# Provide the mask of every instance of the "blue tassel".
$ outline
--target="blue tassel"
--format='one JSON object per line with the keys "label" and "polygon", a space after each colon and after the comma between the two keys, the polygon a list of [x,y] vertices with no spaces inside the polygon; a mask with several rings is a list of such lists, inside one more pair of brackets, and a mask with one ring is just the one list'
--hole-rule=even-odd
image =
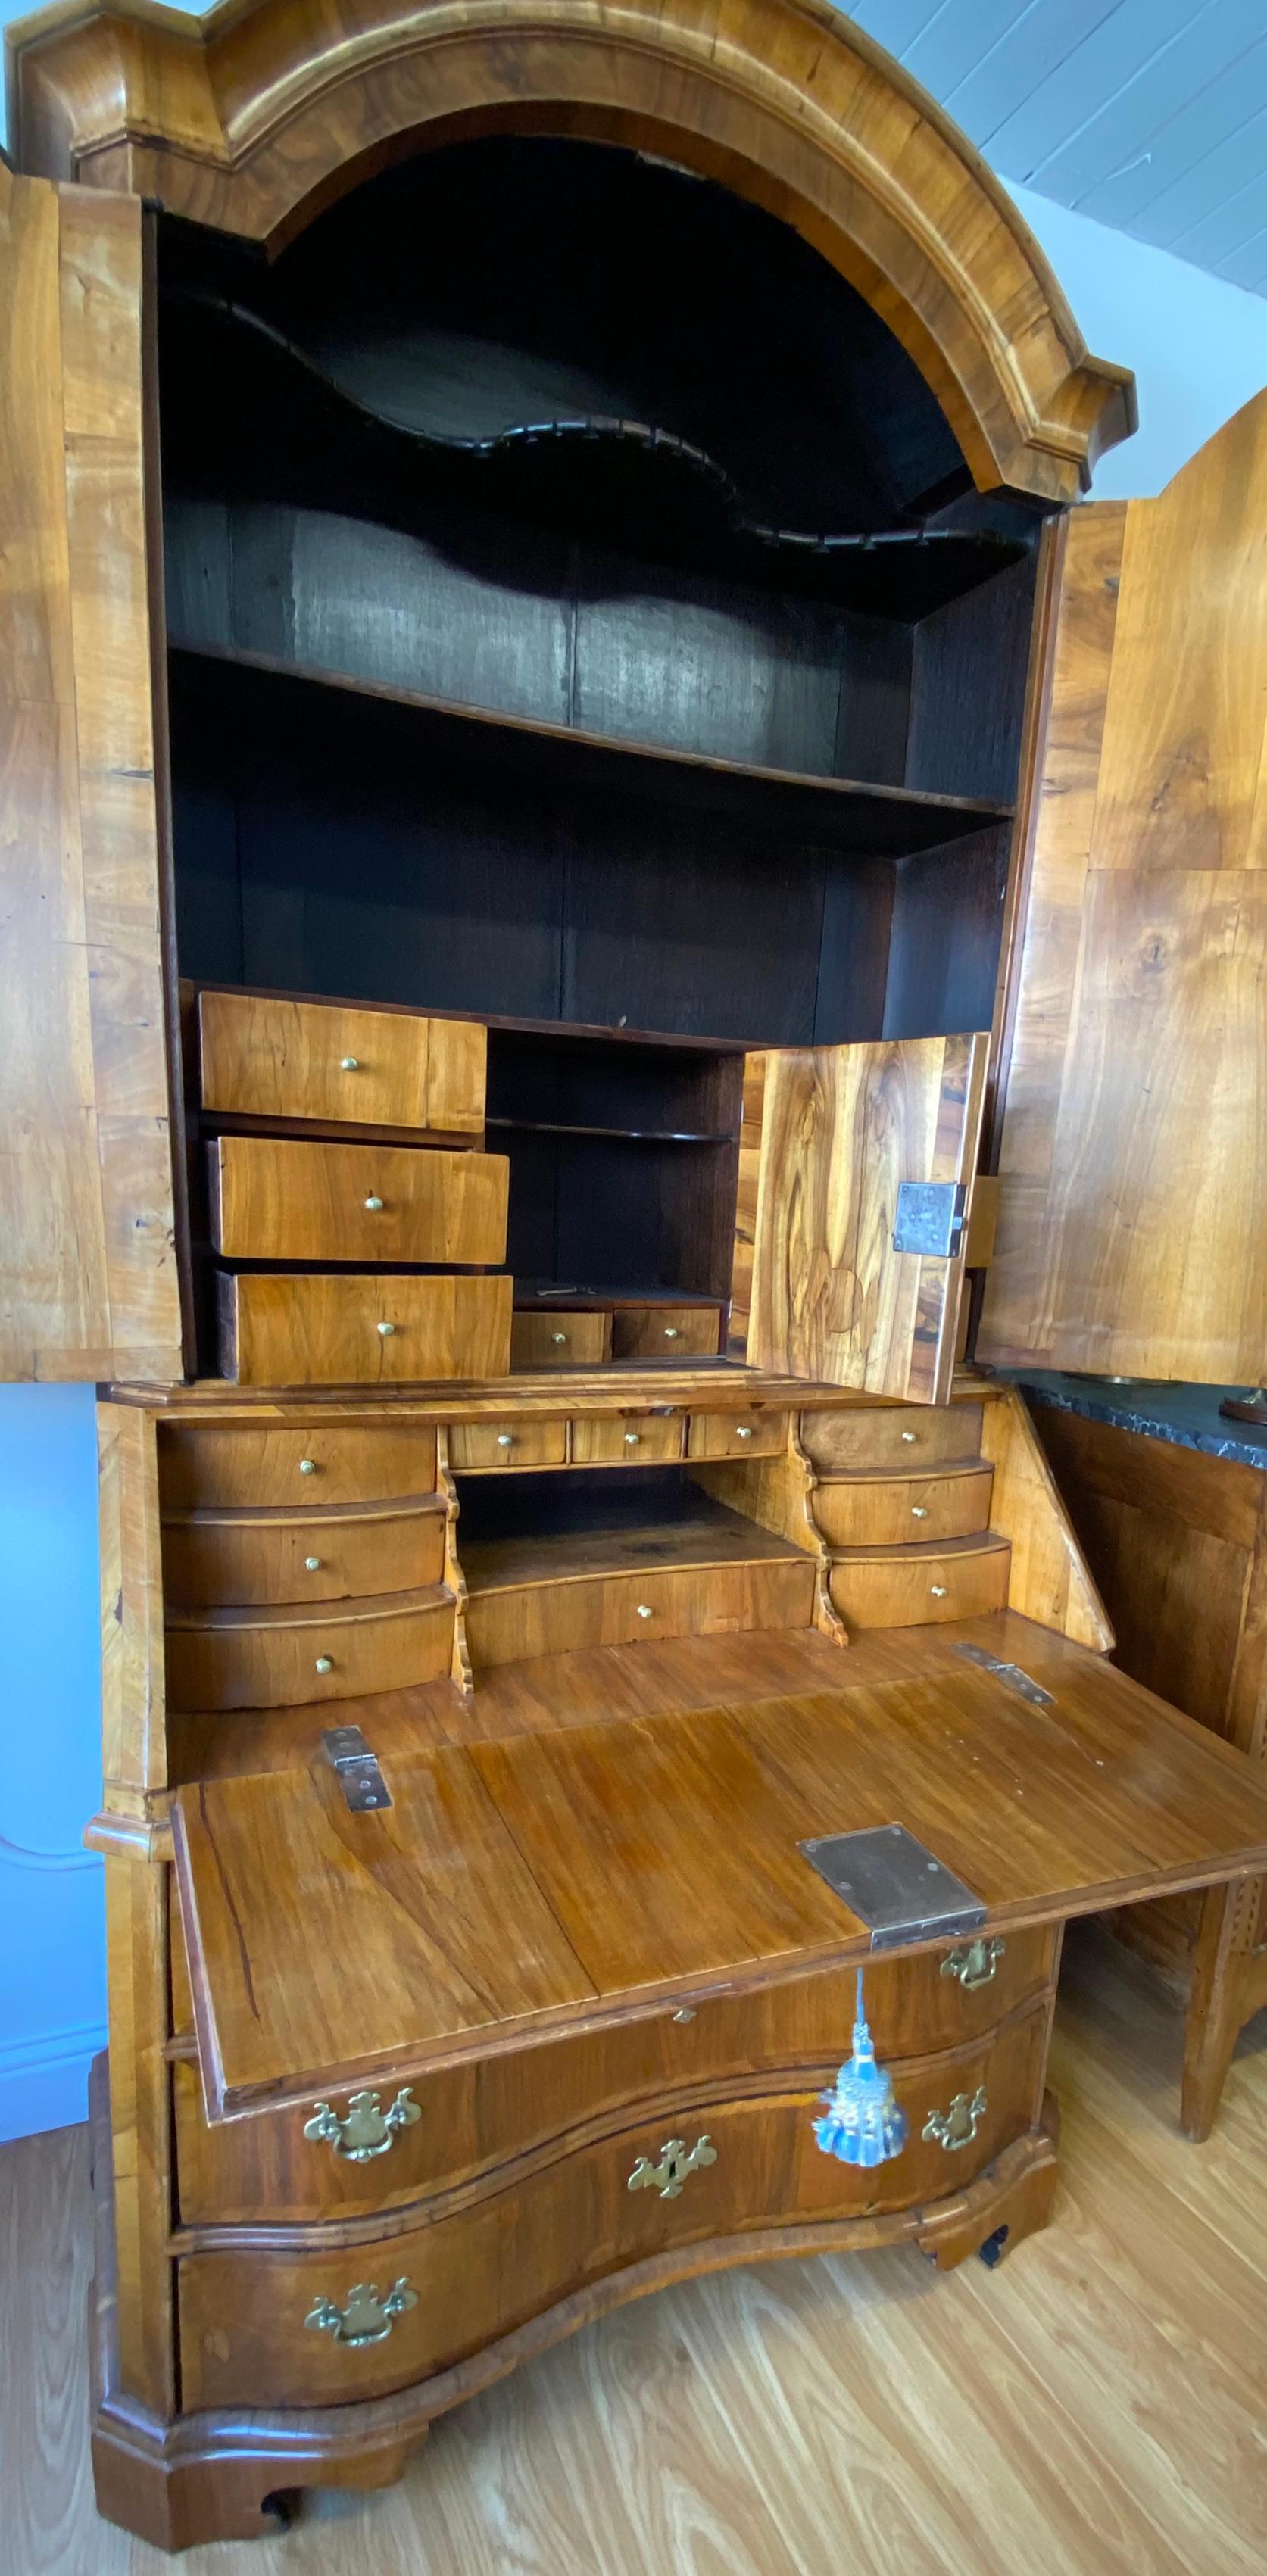
{"label": "blue tassel", "polygon": [[897,2157],[903,2150],[907,2133],[906,2118],[895,2098],[891,2077],[877,2064],[871,2035],[863,2012],[863,1976],[859,1969],[852,2056],[840,2070],[833,2090],[821,2096],[827,2109],[813,2124],[818,2147],[843,2163],[870,2168]]}

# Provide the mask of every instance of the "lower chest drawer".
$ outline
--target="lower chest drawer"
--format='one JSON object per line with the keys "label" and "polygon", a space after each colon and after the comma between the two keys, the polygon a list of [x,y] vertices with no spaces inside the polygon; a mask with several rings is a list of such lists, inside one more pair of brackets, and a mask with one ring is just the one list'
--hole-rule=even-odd
{"label": "lower chest drawer", "polygon": [[172,1708],[193,1712],[299,1705],[406,1687],[445,1677],[451,1668],[455,1600],[439,1585],[404,1593],[308,1607],[288,1605],[176,1614],[168,1620],[165,1643],[167,1696]]}
{"label": "lower chest drawer", "polygon": [[220,1354],[224,1374],[238,1383],[279,1387],[317,1384],[358,1385],[503,1376],[509,1369],[512,1280],[507,1276],[222,1273],[219,1280]]}
{"label": "lower chest drawer", "polygon": [[833,1558],[830,1580],[831,1598],[847,1625],[859,1627],[908,1626],[980,1616],[1007,1606],[1011,1550],[1007,1541],[989,1533],[942,1544],[849,1550]]}
{"label": "lower chest drawer", "polygon": [[473,1664],[486,1666],[537,1655],[653,1639],[808,1625],[812,1614],[815,1567],[809,1557],[788,1557],[660,1571],[614,1572],[477,1590],[468,1558],[467,1641]]}
{"label": "lower chest drawer", "polygon": [[289,2253],[206,2251],[184,2257],[179,2268],[182,2382],[186,2406],[319,2404],[379,2396],[427,2378],[614,2272],[659,2254],[769,2226],[821,2223],[936,2202],[955,2193],[1037,2117],[1046,2047],[1046,2003],[979,2044],[892,2070],[909,2133],[901,2155],[874,2171],[845,2166],[821,2151],[814,2135],[821,2086],[835,2070],[825,2063],[802,2089],[663,2104],[549,2161],[505,2189],[491,2185],[460,2211],[343,2249],[319,2247]]}
{"label": "lower chest drawer", "polygon": [[[329,2098],[212,2126],[205,2119],[197,2068],[188,2060],[173,2067],[178,2205],[184,2224],[301,2223],[384,2211],[470,2180],[514,2158],[555,2153],[596,2121],[622,2122],[647,2101],[673,2102],[752,2079],[795,2081],[796,2070],[841,2061],[848,2053],[854,2009],[854,1972],[837,1968],[736,1998],[725,1996],[470,2064],[440,2068],[411,2084],[341,2090]],[[962,2047],[1049,1991],[1056,1943],[1048,1931],[1026,1931],[867,1968],[867,2014],[882,2061]],[[174,1993],[188,1985],[183,1973],[173,1973]],[[184,1968],[176,1942],[173,1972]]]}

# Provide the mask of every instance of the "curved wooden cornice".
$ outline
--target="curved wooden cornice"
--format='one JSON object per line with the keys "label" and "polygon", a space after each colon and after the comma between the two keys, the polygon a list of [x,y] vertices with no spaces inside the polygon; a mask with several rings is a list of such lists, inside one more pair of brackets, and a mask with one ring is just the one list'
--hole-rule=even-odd
{"label": "curved wooden cornice", "polygon": [[223,0],[201,20],[149,0],[85,8],[66,0],[8,29],[11,146],[21,170],[152,196],[173,211],[279,247],[322,207],[390,158],[442,141],[496,131],[545,132],[624,142],[716,179],[794,225],[873,304],[916,360],[946,411],[981,488],[1003,483],[1055,501],[1075,497],[1098,455],[1136,425],[1130,372],[1090,357],[1053,275],[1007,194],[963,136],[900,67],[824,0]]}

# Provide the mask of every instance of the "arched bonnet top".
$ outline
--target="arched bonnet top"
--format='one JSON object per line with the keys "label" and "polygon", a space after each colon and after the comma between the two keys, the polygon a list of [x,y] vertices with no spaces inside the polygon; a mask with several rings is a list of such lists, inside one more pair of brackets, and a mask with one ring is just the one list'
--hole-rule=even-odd
{"label": "arched bonnet top", "polygon": [[980,489],[1003,484],[1051,501],[1071,501],[1087,485],[1095,458],[1136,426],[1131,372],[1090,356],[1052,272],[1016,208],[974,148],[892,58],[824,0],[221,0],[201,19],[153,0],[61,1],[7,30],[10,146],[22,171],[153,198],[172,211],[279,248],[325,206],[392,159],[448,141],[494,132],[548,133],[624,143],[716,180],[795,227],[870,302],[914,358],[947,414]]}

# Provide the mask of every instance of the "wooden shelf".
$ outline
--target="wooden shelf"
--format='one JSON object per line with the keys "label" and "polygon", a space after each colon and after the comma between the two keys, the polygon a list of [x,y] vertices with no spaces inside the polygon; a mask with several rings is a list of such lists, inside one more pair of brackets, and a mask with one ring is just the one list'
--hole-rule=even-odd
{"label": "wooden shelf", "polygon": [[[603,1576],[801,1558],[802,1552],[791,1542],[720,1506],[708,1507],[699,1499],[679,1512],[669,1507],[657,1518],[654,1505],[626,1508],[623,1494],[609,1505],[589,1494],[550,1513],[540,1480],[534,1480],[530,1498],[534,1523],[530,1529],[462,1540],[462,1566],[470,1596],[528,1584],[551,1584]],[[515,1500],[521,1510],[522,1482],[516,1482]],[[655,1471],[629,1471],[649,1478]],[[621,1471],[607,1470],[609,1483]]]}
{"label": "wooden shelf", "polygon": [[733,1145],[737,1140],[733,1134],[724,1132],[708,1133],[653,1129],[488,1115],[485,1121],[486,1128],[525,1133],[640,1143],[715,1146]]}
{"label": "wooden shelf", "polygon": [[635,797],[703,810],[756,837],[845,851],[860,857],[911,855],[975,834],[1012,817],[1013,805],[747,764],[633,740],[626,741],[480,707],[463,705],[346,674],[242,650],[171,638],[173,656],[213,663],[276,686],[279,693],[319,688],[411,712],[434,749],[452,757],[513,765],[521,773],[603,796]]}

